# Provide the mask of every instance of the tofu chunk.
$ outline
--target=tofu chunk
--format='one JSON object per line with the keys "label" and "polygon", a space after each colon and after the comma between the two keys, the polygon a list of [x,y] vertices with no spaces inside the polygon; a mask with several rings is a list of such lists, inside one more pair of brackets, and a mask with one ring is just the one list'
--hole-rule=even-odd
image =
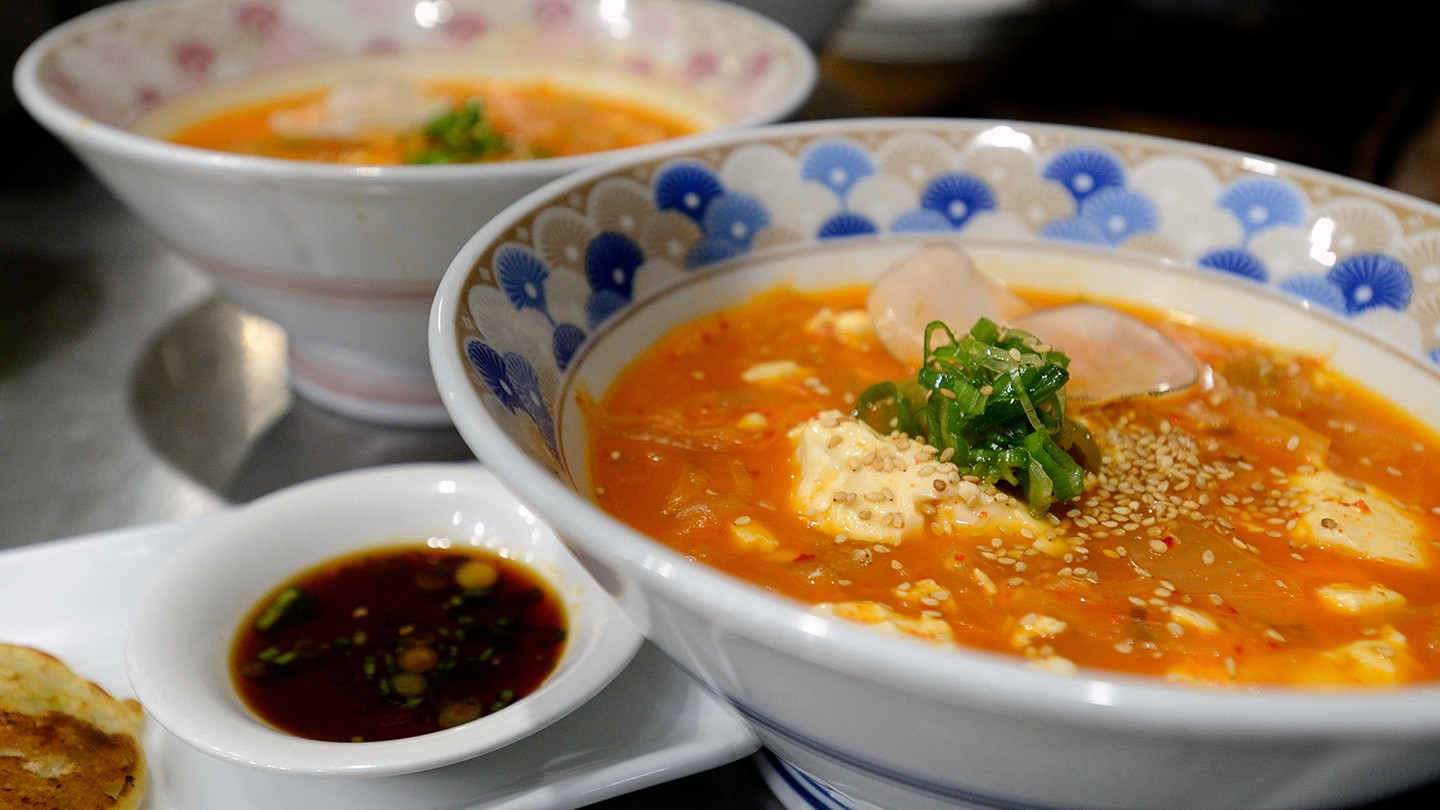
{"label": "tofu chunk", "polygon": [[775,360],[756,364],[746,369],[741,376],[746,383],[757,384],[779,383],[799,379],[812,372],[792,360]]}
{"label": "tofu chunk", "polygon": [[930,509],[943,493],[968,489],[971,497],[979,494],[976,486],[962,481],[954,465],[937,462],[934,448],[898,435],[883,436],[854,418],[837,411],[827,411],[792,430],[799,464],[799,476],[794,494],[795,506],[826,532],[868,542],[896,544],[925,524],[921,509]]}
{"label": "tofu chunk", "polygon": [[907,535],[919,531],[928,519],[937,533],[948,534],[963,526],[984,526],[995,533],[1039,538],[1050,534],[1049,529],[1013,500],[962,478],[953,464],[938,461],[936,448],[897,434],[882,435],[855,418],[837,411],[827,411],[791,430],[790,437],[795,443],[799,469],[794,495],[795,507],[826,532],[862,542],[897,544]]}
{"label": "tofu chunk", "polygon": [[1032,646],[1037,638],[1049,638],[1059,635],[1069,628],[1067,623],[1059,619],[1044,614],[1030,613],[1022,617],[1011,634],[1011,642],[1019,650]]}
{"label": "tofu chunk", "polygon": [[951,644],[955,643],[953,632],[949,624],[939,617],[924,615],[913,617],[902,615],[882,603],[866,600],[862,601],[817,604],[814,608],[816,612],[861,623],[885,634],[899,637],[912,636],[935,642]]}
{"label": "tofu chunk", "polygon": [[1405,607],[1406,599],[1402,594],[1378,584],[1363,586],[1336,583],[1315,589],[1317,594],[1325,605],[1337,611],[1354,614],[1385,609]]}
{"label": "tofu chunk", "polygon": [[826,307],[820,309],[806,324],[807,331],[822,337],[829,337],[844,345],[863,348],[868,346],[876,340],[872,322],[867,312],[863,309],[845,310],[837,312]]}
{"label": "tofu chunk", "polygon": [[1359,640],[1325,653],[1338,667],[1358,683],[1374,685],[1384,685],[1399,682],[1404,670],[1414,664],[1409,658],[1406,637],[1392,627],[1386,626],[1380,630],[1377,637]]}
{"label": "tofu chunk", "polygon": [[1352,483],[1332,472],[1324,470],[1292,479],[1292,483],[1304,492],[1300,497],[1308,508],[1299,517],[1296,532],[1319,547],[1376,559],[1408,567],[1423,567],[1428,563],[1425,545],[1418,522],[1395,503],[1394,499],[1377,487]]}

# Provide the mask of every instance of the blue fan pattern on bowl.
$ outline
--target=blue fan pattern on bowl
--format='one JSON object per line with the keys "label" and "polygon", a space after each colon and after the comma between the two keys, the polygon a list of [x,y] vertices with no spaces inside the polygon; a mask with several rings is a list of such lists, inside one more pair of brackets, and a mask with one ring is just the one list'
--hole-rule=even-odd
{"label": "blue fan pattern on bowl", "polygon": [[[582,325],[557,319],[546,293],[554,269],[536,251],[511,240],[496,250],[492,261],[496,282],[512,308],[537,312],[550,323],[550,357],[529,357],[492,347],[481,337],[468,338],[465,351],[480,381],[506,409],[529,417],[552,455],[557,454],[552,402],[546,402],[534,363],[552,363],[562,373],[583,344],[603,323],[632,304],[637,275],[665,261],[647,254],[633,234],[601,229],[587,244],[583,271],[589,288]],[[1218,221],[1229,223],[1215,232],[1233,234],[1233,242],[1210,244],[1190,261],[1204,270],[1229,274],[1310,302],[1343,318],[1382,308],[1405,313],[1415,293],[1411,272],[1398,257],[1368,250],[1338,258],[1323,272],[1278,272],[1255,246],[1279,230],[1299,231],[1315,217],[1314,206],[1300,186],[1283,176],[1244,174],[1218,187],[1208,205]],[[867,184],[893,174],[875,149],[850,137],[815,138],[790,163],[795,177],[780,178],[796,187],[822,190],[834,203],[811,233],[790,237],[816,243],[864,236],[965,233],[1005,210],[1003,190],[974,170],[947,168],[911,184],[914,196],[898,215],[883,217],[861,200]],[[1144,186],[1132,181],[1133,166],[1107,145],[1072,144],[1035,160],[1038,182],[1061,191],[1073,205],[1065,212],[1031,224],[1033,238],[1123,249],[1144,239],[1160,237],[1165,228],[1164,207]],[[650,210],[635,212],[640,217],[663,211],[680,215],[692,223],[695,236],[684,250],[681,274],[756,253],[763,237],[785,218],[763,196],[727,182],[720,158],[691,156],[655,166],[648,188]],[[1440,346],[1424,352],[1433,362],[1440,362]]]}

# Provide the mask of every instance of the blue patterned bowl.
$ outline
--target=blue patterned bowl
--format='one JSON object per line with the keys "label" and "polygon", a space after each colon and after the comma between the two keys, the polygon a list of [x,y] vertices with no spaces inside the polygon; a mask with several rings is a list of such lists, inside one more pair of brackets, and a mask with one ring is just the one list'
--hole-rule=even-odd
{"label": "blue patterned bowl", "polygon": [[432,311],[431,360],[447,409],[473,450],[585,558],[651,639],[750,720],[768,747],[845,807],[1321,807],[1364,801],[1440,774],[1440,695],[1428,688],[1318,695],[1277,690],[1213,691],[1105,674],[1057,675],[979,653],[939,650],[818,617],[801,606],[718,574],[617,522],[587,500],[584,423],[575,395],[602,393],[614,374],[667,328],[779,283],[826,286],[867,280],[922,241],[960,239],[978,256],[1030,259],[1000,264],[1020,284],[1185,310],[1215,325],[1332,357],[1345,370],[1435,425],[1440,416],[1440,207],[1352,180],[1236,152],[1128,134],[1014,122],[874,119],[778,125],[713,136],[565,178],[534,192],[487,224],[458,255],[442,283]]}

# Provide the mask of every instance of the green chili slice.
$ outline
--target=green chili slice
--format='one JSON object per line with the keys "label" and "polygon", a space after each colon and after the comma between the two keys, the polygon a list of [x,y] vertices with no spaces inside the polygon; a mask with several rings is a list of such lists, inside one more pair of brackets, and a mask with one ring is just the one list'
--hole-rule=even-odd
{"label": "green chili slice", "polygon": [[289,612],[298,605],[306,593],[299,587],[291,586],[280,591],[276,596],[264,609],[255,621],[255,629],[260,632],[267,632],[273,628],[286,617]]}

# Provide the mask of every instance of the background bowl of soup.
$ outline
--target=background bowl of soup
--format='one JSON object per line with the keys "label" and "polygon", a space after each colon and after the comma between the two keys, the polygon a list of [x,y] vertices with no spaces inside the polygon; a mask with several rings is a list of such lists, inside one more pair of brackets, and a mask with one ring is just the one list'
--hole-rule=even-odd
{"label": "background bowl of soup", "polygon": [[185,743],[223,761],[278,774],[366,777],[419,772],[480,756],[541,730],[593,697],[624,669],[639,647],[641,636],[548,528],[509,495],[490,472],[475,464],[412,464],[336,474],[276,493],[208,524],[149,584],[127,635],[126,664],[133,687],[157,722]]}
{"label": "background bowl of soup", "polygon": [[[434,304],[431,348],[436,377],[458,429],[480,457],[617,591],[620,604],[651,640],[747,718],[768,749],[831,807],[1335,807],[1390,794],[1440,774],[1440,691],[1434,664],[1437,499],[1427,487],[1440,417],[1440,208],[1373,186],[1252,155],[1129,134],[1016,122],[896,119],[785,124],[713,137],[561,180],[530,195],[482,228],[451,264]],[[836,487],[816,502],[795,493],[814,471],[840,481],[904,450],[873,439],[869,457],[822,459],[846,434],[797,453],[796,423],[827,407],[844,414],[863,385],[901,373],[854,346],[867,335],[866,290],[883,271],[935,243],[963,248],[985,275],[1046,305],[1078,298],[1136,308],[1202,357],[1199,388],[1088,411],[1071,401],[1115,469],[1101,464],[1104,514],[1088,500],[1036,517],[997,500],[971,502],[974,531],[937,532],[922,508],[925,531],[880,541],[826,526],[831,508],[894,500],[902,486]],[[937,477],[943,460],[913,455],[893,465]],[[1345,378],[1380,398],[1335,399]],[[967,294],[942,284],[914,291],[920,300]]]}
{"label": "background bowl of soup", "polygon": [[[60,25],[34,42],[17,64],[15,82],[20,102],[184,258],[206,270],[233,300],[285,327],[296,389],[317,403],[359,418],[401,424],[445,423],[426,358],[425,319],[438,279],[464,241],[492,214],[544,182],[662,136],[780,121],[807,99],[816,78],[815,59],[806,44],[772,19],[725,2],[648,0],[617,4],[592,0],[455,0],[436,4],[389,0],[373,3],[228,0],[133,0],[105,6]],[[482,151],[492,135],[453,115],[446,136],[463,144],[436,152],[418,131],[473,92],[485,99],[485,119],[518,148],[495,161]],[[333,163],[314,162],[296,143],[318,141]],[[257,106],[283,97],[301,108],[273,116]],[[408,133],[410,143],[375,145],[396,130]],[[215,150],[234,133],[241,152]],[[434,163],[484,153],[486,162]],[[392,158],[428,164],[381,165]],[[184,131],[185,145],[167,139]]]}

